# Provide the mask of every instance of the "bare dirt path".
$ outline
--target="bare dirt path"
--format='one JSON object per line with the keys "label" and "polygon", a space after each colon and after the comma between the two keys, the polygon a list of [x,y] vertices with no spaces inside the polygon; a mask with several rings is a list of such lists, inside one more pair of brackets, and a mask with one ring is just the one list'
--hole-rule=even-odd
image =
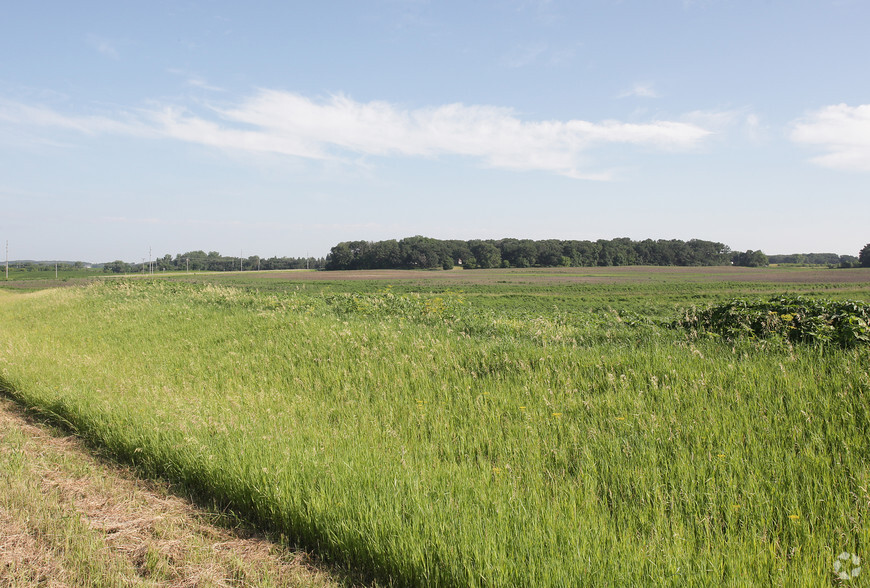
{"label": "bare dirt path", "polygon": [[157,483],[139,480],[130,471],[97,459],[74,437],[66,436],[51,427],[33,421],[18,405],[0,396],[0,585],[13,587],[146,586],[198,587],[203,586],[347,586],[348,580],[314,565],[308,555],[284,549],[260,537],[215,524],[215,517],[172,495]]}

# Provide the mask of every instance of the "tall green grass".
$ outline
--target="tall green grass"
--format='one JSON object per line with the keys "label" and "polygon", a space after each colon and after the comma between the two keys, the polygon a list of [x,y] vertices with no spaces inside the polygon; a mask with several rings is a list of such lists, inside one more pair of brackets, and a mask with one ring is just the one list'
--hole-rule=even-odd
{"label": "tall green grass", "polygon": [[865,555],[868,545],[870,380],[867,348],[829,349],[771,341],[690,340],[681,332],[660,328],[637,313],[604,308],[512,312],[474,305],[463,295],[258,293],[206,285],[122,281],[60,291],[5,296],[0,302],[0,370],[8,393],[69,423],[83,435],[152,475],[161,475],[329,557],[403,585],[540,586],[591,585],[806,585],[832,582],[835,557],[843,551]]}

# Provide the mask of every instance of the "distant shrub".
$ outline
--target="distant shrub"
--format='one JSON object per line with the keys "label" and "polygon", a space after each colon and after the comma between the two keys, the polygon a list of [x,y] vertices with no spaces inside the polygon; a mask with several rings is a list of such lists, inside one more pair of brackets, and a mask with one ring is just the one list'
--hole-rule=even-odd
{"label": "distant shrub", "polygon": [[794,342],[847,347],[870,343],[870,304],[856,301],[836,301],[798,297],[781,296],[765,300],[735,299],[722,303],[704,307],[691,307],[683,310],[681,316],[670,325],[675,328],[682,328],[697,334],[711,334],[733,340],[744,338],[760,339],[778,337]]}

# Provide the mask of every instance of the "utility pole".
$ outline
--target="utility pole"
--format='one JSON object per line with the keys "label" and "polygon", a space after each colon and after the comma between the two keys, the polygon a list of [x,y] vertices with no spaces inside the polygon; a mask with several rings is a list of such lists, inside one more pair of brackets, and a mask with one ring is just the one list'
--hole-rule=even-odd
{"label": "utility pole", "polygon": [[56,275],[56,279],[58,279],[58,265],[57,261],[55,265]]}
{"label": "utility pole", "polygon": [[152,253],[152,250],[150,246],[149,247],[149,275],[153,276]]}
{"label": "utility pole", "polygon": [[243,250],[240,250],[240,271],[243,271],[242,264],[242,260]]}
{"label": "utility pole", "polygon": [[6,247],[5,268],[5,279],[8,280],[9,264],[9,260],[8,249],[9,247],[8,242],[8,238],[6,241]]}
{"label": "utility pole", "polygon": [[186,272],[189,273],[189,258],[186,258]]}

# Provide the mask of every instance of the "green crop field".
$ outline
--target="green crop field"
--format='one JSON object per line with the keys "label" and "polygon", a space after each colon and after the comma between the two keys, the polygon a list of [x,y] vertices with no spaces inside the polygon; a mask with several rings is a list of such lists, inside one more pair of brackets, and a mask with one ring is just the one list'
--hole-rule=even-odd
{"label": "green crop field", "polygon": [[[834,321],[852,326],[849,346],[833,336],[805,342],[789,339],[794,313],[768,311],[786,335],[764,337],[748,330],[741,336],[673,326],[689,307],[746,298],[801,295],[838,301],[870,302],[870,270],[756,269],[727,268],[587,268],[434,272],[252,272],[142,279],[105,279],[84,286],[24,293],[0,290],[0,384],[7,395],[65,424],[116,458],[168,480],[208,502],[383,583],[427,586],[836,585],[838,554],[870,555],[870,348],[863,340],[867,321],[831,310]],[[826,333],[827,325],[806,319],[802,324]]]}

